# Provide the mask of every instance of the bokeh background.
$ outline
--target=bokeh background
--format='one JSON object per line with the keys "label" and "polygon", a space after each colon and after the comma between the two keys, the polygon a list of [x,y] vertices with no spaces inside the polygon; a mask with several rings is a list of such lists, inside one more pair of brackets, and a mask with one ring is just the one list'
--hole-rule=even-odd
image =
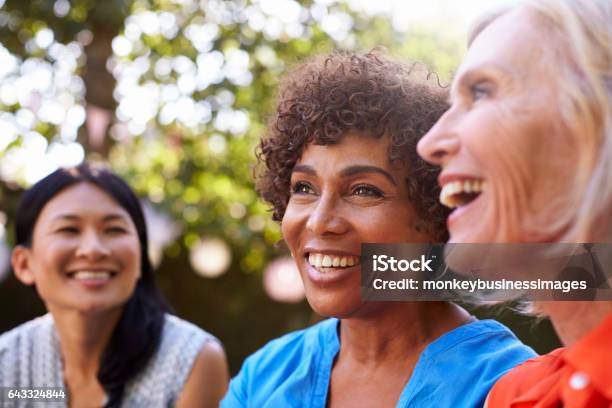
{"label": "bokeh background", "polygon": [[[178,315],[215,334],[224,343],[233,375],[245,357],[273,338],[320,320],[305,303],[301,282],[265,205],[257,199],[253,184],[254,151],[274,104],[275,86],[285,70],[308,56],[338,48],[364,51],[383,45],[392,56],[426,64],[447,85],[464,52],[467,23],[486,8],[504,0],[423,1],[403,0],[308,1],[278,0],[0,0],[0,333],[45,312],[34,290],[19,284],[11,274],[8,259],[12,240],[13,216],[21,191],[60,166],[76,164],[85,159],[104,162],[126,179],[142,199],[150,230],[151,256],[156,266],[156,279]],[[539,352],[548,352],[559,344],[547,321],[538,321],[500,310],[484,309],[474,311],[480,317],[494,316],[507,324]]]}

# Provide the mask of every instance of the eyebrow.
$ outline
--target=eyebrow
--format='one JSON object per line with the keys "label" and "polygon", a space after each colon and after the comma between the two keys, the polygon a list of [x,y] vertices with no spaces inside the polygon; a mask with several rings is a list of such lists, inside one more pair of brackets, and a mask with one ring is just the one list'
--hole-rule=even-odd
{"label": "eyebrow", "polygon": [[117,220],[123,221],[127,221],[126,217],[122,214],[114,213],[116,214],[110,214],[103,217],[103,220],[104,222]]}
{"label": "eyebrow", "polygon": [[[340,172],[341,177],[349,177],[361,174],[375,173],[383,176],[391,183],[395,186],[397,186],[396,182],[393,178],[390,173],[379,167],[368,165],[355,165],[344,168]],[[316,176],[317,174],[315,170],[311,166],[305,165],[296,165],[293,170],[293,172],[305,173],[309,175]]]}
{"label": "eyebrow", "polygon": [[[117,213],[113,213],[107,215],[103,217],[102,221],[105,222],[116,220],[121,220],[126,221],[126,217],[124,215]],[[82,218],[80,216],[72,214],[62,214],[56,217],[55,216],[55,220],[59,220],[76,221],[80,220]]]}
{"label": "eyebrow", "polygon": [[306,174],[315,176],[316,175],[316,171],[310,166],[306,165],[295,165],[292,171],[292,173],[304,173]]}

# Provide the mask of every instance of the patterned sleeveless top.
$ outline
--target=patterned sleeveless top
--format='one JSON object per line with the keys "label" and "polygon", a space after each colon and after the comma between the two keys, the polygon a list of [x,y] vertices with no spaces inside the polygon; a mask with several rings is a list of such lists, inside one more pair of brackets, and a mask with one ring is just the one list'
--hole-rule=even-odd
{"label": "patterned sleeveless top", "polygon": [[[193,365],[204,344],[209,341],[217,341],[215,337],[194,325],[167,313],[159,347],[144,370],[125,386],[122,403],[123,407],[135,407],[158,408],[174,406],[186,382]],[[5,333],[0,336],[0,387],[22,388],[43,387],[61,387],[67,392],[63,379],[63,369],[59,341],[51,314],[47,314],[23,324]],[[45,407],[67,407],[68,398],[63,403],[44,403]],[[27,406],[24,402],[12,406]]]}

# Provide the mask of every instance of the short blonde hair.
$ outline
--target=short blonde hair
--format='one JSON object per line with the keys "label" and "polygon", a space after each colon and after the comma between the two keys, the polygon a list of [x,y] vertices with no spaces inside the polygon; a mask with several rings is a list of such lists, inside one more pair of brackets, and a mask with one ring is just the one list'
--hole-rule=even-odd
{"label": "short blonde hair", "polygon": [[556,60],[555,66],[558,73],[559,107],[562,125],[577,139],[580,150],[573,193],[575,197],[574,205],[556,225],[551,226],[555,233],[562,231],[561,242],[612,242],[612,141],[612,0],[524,0],[519,3],[488,12],[475,22],[468,36],[468,46],[492,22],[511,10],[524,9],[535,14],[543,24],[551,48],[547,54]]}

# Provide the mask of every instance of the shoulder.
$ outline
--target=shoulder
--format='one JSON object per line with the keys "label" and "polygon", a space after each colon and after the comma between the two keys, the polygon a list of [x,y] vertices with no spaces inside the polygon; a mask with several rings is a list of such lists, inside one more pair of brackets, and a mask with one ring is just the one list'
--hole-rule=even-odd
{"label": "shoulder", "polygon": [[559,348],[547,354],[534,358],[529,359],[513,368],[499,379],[492,388],[488,398],[488,406],[492,407],[501,406],[508,406],[514,398],[524,394],[538,383],[545,379],[553,377],[563,364],[562,357],[565,351],[565,348]]}
{"label": "shoulder", "polygon": [[192,376],[195,372],[202,374],[202,373],[211,375],[216,374],[226,374],[227,370],[226,355],[223,347],[221,343],[215,340],[206,342],[198,354],[192,371]]}
{"label": "shoulder", "polygon": [[220,344],[219,340],[211,334],[192,323],[173,315],[167,314],[165,320],[160,344],[158,354],[173,356],[185,361],[188,364],[192,364],[200,352],[206,344],[211,343]]}
{"label": "shoulder", "polygon": [[563,356],[567,349],[562,347],[554,350],[550,353],[529,359],[517,366],[503,377],[500,381],[506,382],[515,379],[522,378],[526,383],[546,377],[560,369],[564,365]]}
{"label": "shoulder", "polygon": [[246,359],[243,368],[253,367],[263,371],[269,366],[277,367],[288,364],[312,356],[314,352],[321,349],[325,345],[327,337],[334,336],[337,325],[337,319],[327,319],[317,324],[305,329],[289,333],[269,342],[256,352]]}
{"label": "shoulder", "polygon": [[162,334],[162,338],[168,338],[177,339],[195,336],[199,338],[210,340],[215,339],[214,336],[192,323],[170,314],[165,314],[164,326]]}
{"label": "shoulder", "polygon": [[[462,406],[482,406],[487,394],[495,382],[509,370],[528,359],[536,356],[535,352],[529,347],[525,345],[505,326],[493,320],[483,320],[474,322],[460,327],[444,335],[432,343],[423,353],[426,367],[420,367],[418,375],[422,379],[419,393],[423,395],[430,395],[435,390],[445,389],[447,397],[457,401]],[[459,395],[456,390],[461,390]]]}
{"label": "shoulder", "polygon": [[48,368],[52,368],[56,352],[52,336],[54,332],[53,318],[48,314],[22,324],[0,335],[0,386],[9,384],[13,385],[17,382],[28,385],[22,381],[38,380],[42,375],[45,379],[50,373],[33,371],[34,364],[42,363]]}
{"label": "shoulder", "polygon": [[462,326],[447,334],[446,345],[448,350],[459,349],[469,349],[477,356],[483,356],[483,358],[488,359],[495,355],[512,357],[515,356],[519,358],[521,362],[529,358],[535,357],[536,353],[528,346],[524,344],[504,325],[494,320],[480,320],[475,322]]}
{"label": "shoulder", "polygon": [[47,314],[24,323],[0,335],[0,353],[20,342],[29,339],[33,340],[40,331],[53,327],[53,321],[51,315]]}
{"label": "shoulder", "polygon": [[468,371],[472,371],[480,379],[488,382],[496,380],[507,371],[526,360],[535,357],[536,353],[528,346],[524,344],[504,325],[494,320],[481,320],[457,329],[454,338],[449,342],[447,352],[456,356],[457,360],[463,360],[459,367],[470,367]]}
{"label": "shoulder", "polygon": [[273,393],[282,394],[305,393],[314,386],[308,382],[314,381],[315,373],[319,364],[323,359],[323,352],[331,350],[336,342],[337,319],[328,319],[306,329],[290,333],[271,341],[246,359],[238,375],[230,382],[229,391],[222,403],[221,407],[249,406],[256,406],[263,404]]}
{"label": "shoulder", "polygon": [[166,314],[159,346],[157,351],[152,357],[146,368],[131,382],[128,393],[134,401],[163,401],[172,405],[175,404],[197,362],[203,358],[207,362],[222,354],[222,349],[219,342],[214,336],[191,323],[172,315]]}
{"label": "shoulder", "polygon": [[[228,369],[225,351],[221,343],[216,338],[212,338],[203,345],[196,356],[189,376],[189,382],[195,378],[199,378],[203,379],[208,378],[213,379],[222,377],[224,378],[228,376]],[[197,381],[198,385],[209,382],[207,381]],[[225,382],[229,381],[228,377]]]}
{"label": "shoulder", "polygon": [[194,324],[173,315],[166,314],[160,343],[156,358],[160,362],[165,362],[167,366],[173,365],[177,368],[186,366],[191,368],[199,354],[207,343],[220,343],[212,334],[205,331]]}
{"label": "shoulder", "polygon": [[229,375],[226,357],[222,345],[216,341],[209,341],[203,346],[198,355],[176,405],[177,408],[198,406],[199,407],[218,407],[219,402],[227,390],[227,386],[229,379]]}

